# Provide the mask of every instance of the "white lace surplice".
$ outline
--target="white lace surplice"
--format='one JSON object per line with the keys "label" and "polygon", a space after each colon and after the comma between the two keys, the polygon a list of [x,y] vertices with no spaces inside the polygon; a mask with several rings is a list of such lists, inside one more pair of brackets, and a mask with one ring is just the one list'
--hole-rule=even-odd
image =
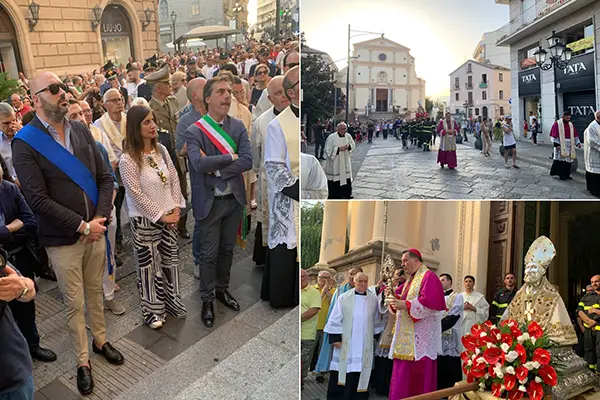
{"label": "white lace surplice", "polygon": [[319,162],[314,156],[303,153],[301,153],[301,199],[327,199],[328,195],[328,189],[327,178]]}
{"label": "white lace surplice", "polygon": [[[460,356],[461,335],[462,321],[463,317],[464,303],[462,295],[458,294],[455,299],[453,304],[448,312],[447,316],[458,315],[459,319],[451,329],[451,335],[442,334],[442,351],[440,355],[456,357]],[[445,296],[447,301],[449,296]]]}
{"label": "white lace surplice", "polygon": [[[338,181],[345,185],[347,179],[352,179],[352,171],[351,154],[355,147],[355,143],[353,140],[351,135],[347,133],[341,138],[337,133],[333,132],[326,140],[324,153],[326,157],[325,172],[328,180],[336,182]],[[339,148],[346,145],[350,145],[350,150],[338,152]]]}
{"label": "white lace surplice", "polygon": [[265,168],[267,175],[267,182],[269,210],[269,222],[268,245],[271,250],[281,244],[286,244],[288,249],[294,249],[297,245],[296,229],[295,224],[293,199],[280,192],[285,188],[291,186],[297,182],[298,178],[292,174],[290,162],[285,136],[278,120],[274,119],[268,126],[265,148]]}

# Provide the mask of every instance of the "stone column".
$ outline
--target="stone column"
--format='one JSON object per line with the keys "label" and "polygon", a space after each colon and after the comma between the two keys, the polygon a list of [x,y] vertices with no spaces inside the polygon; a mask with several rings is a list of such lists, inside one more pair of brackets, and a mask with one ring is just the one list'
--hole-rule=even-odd
{"label": "stone column", "polygon": [[351,250],[362,246],[368,243],[372,238],[376,204],[380,202],[368,201],[360,201],[358,202],[353,202],[350,214],[351,218],[351,225],[349,250]]}
{"label": "stone column", "polygon": [[346,237],[348,209],[348,201],[329,201],[325,203],[323,223],[322,233],[320,254],[318,266],[326,266],[329,261],[344,254]]}

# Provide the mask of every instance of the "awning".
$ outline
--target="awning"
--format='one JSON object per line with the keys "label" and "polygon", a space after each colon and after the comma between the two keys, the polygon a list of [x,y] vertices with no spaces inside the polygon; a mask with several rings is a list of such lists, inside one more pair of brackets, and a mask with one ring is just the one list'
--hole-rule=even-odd
{"label": "awning", "polygon": [[220,39],[225,38],[229,36],[241,33],[239,30],[226,26],[216,25],[212,25],[210,26],[201,26],[193,29],[189,31],[175,40],[175,43],[178,44],[184,40],[195,39],[203,40]]}

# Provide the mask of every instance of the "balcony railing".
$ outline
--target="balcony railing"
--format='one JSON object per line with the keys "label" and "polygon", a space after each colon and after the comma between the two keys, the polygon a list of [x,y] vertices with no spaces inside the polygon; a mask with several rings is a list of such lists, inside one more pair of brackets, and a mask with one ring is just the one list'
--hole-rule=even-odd
{"label": "balcony railing", "polygon": [[453,89],[458,90],[460,89],[460,85],[458,84],[454,84],[453,87]]}
{"label": "balcony railing", "polygon": [[466,83],[465,85],[467,90],[472,90],[473,88],[473,84],[471,83]]}
{"label": "balcony railing", "polygon": [[480,82],[479,84],[479,88],[486,88],[488,87],[488,83],[486,82]]}

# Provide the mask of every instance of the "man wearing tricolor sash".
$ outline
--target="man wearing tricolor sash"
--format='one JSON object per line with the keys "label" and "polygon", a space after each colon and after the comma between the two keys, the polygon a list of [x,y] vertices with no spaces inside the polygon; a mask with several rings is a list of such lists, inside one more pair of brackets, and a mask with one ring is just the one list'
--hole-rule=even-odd
{"label": "man wearing tricolor sash", "polygon": [[327,395],[327,400],[346,400],[369,399],[369,383],[373,366],[374,348],[374,336],[381,333],[384,328],[379,317],[378,297],[368,290],[368,276],[361,272],[355,275],[356,288],[341,295],[333,307],[324,330],[328,335],[329,344],[333,344],[333,353],[330,365],[330,377]]}
{"label": "man wearing tricolor sash", "polygon": [[300,89],[299,82],[299,67],[294,67],[287,72],[283,81],[283,91],[292,104],[284,110],[268,125],[265,146],[264,164],[267,177],[267,186],[269,213],[268,247],[261,290],[261,299],[270,302],[271,307],[294,307],[299,304],[299,267],[297,250],[299,237],[300,147],[299,110]]}
{"label": "man wearing tricolor sash", "polygon": [[566,180],[571,179],[571,164],[576,158],[576,148],[581,146],[580,140],[571,120],[571,112],[565,111],[561,120],[556,121],[551,128],[550,135],[554,146],[553,159],[554,160],[550,171],[550,176],[559,176],[560,180]]}
{"label": "man wearing tricolor sash", "polygon": [[460,355],[461,331],[461,323],[464,311],[464,301],[461,294],[452,290],[452,278],[449,274],[445,273],[440,275],[440,281],[443,287],[446,306],[447,310],[443,312],[441,321],[442,329],[442,350],[438,356],[438,390],[453,387],[455,383],[462,380]]}
{"label": "man wearing tricolor sash", "polygon": [[446,306],[443,289],[439,278],[423,264],[421,253],[416,249],[410,249],[403,252],[402,257],[402,264],[405,270],[406,282],[397,289],[395,294],[396,298],[390,306],[390,312],[396,315],[396,323],[389,355],[394,361],[389,400],[397,400],[430,392],[437,390],[437,358],[442,349],[442,312],[446,310]]}
{"label": "man wearing tricolor sash", "polygon": [[185,135],[189,160],[194,176],[192,180],[192,203],[198,226],[200,247],[198,258],[200,266],[200,292],[203,303],[201,318],[206,327],[212,327],[215,317],[213,300],[218,299],[226,306],[237,311],[241,307],[228,291],[233,254],[237,236],[244,240],[246,231],[244,207],[247,202],[242,173],[252,168],[252,150],[246,129],[241,121],[228,115],[232,99],[232,88],[225,77],[216,77],[207,82],[204,89],[204,101],[207,114],[187,129]]}
{"label": "man wearing tricolor sash", "polygon": [[451,114],[448,112],[443,120],[440,121],[437,127],[437,132],[441,137],[437,161],[443,169],[446,164],[450,170],[457,167],[456,144],[456,137],[460,132],[460,127],[452,118]]}

